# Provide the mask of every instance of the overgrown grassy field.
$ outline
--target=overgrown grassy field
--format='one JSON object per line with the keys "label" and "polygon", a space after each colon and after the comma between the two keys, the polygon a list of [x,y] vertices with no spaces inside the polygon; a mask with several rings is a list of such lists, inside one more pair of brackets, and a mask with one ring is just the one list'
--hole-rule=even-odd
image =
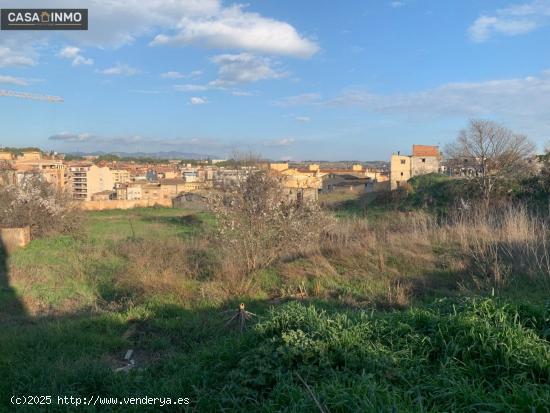
{"label": "overgrown grassy field", "polygon": [[[362,412],[437,412],[441,411],[550,412],[550,266],[546,266],[548,229],[514,211],[498,222],[478,221],[475,230],[466,220],[443,224],[424,213],[403,213],[370,206],[370,199],[347,197],[324,200],[338,221],[312,254],[296,254],[244,278],[225,265],[210,242],[215,236],[215,220],[207,213],[159,208],[87,213],[81,234],[38,239],[9,257],[5,274],[0,274],[0,411],[39,411]],[[87,397],[188,397],[189,406],[58,406],[57,395]],[[11,395],[53,395],[54,403],[49,406],[15,406],[9,403]],[[253,314],[242,333],[236,323],[227,323],[242,301]],[[124,354],[132,348],[136,366],[127,372],[113,371],[125,365]]]}

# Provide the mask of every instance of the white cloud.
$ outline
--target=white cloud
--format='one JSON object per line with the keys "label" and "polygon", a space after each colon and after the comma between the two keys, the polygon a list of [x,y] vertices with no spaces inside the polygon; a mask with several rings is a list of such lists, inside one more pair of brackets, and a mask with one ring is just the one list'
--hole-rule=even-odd
{"label": "white cloud", "polygon": [[206,85],[194,84],[183,84],[179,85],[174,85],[174,89],[181,92],[187,92],[204,91],[209,89],[210,87]]}
{"label": "white cloud", "polygon": [[202,71],[200,70],[196,70],[186,74],[175,71],[171,71],[163,73],[160,76],[165,79],[176,79],[193,78],[198,77],[202,75]]}
{"label": "white cloud", "polygon": [[177,45],[198,44],[206,47],[226,49],[238,49],[262,53],[288,55],[305,58],[310,57],[319,50],[319,46],[314,42],[300,35],[293,26],[288,23],[264,17],[256,13],[246,12],[243,5],[233,5],[225,8],[220,5],[215,13],[205,14],[201,16],[184,17],[178,22],[175,35],[158,34],[150,44],[154,45],[171,44]]}
{"label": "white cloud", "polygon": [[16,51],[14,48],[6,46],[0,46],[0,67],[15,66],[29,66],[35,64],[35,59],[21,52],[20,49]]}
{"label": "white cloud", "polygon": [[550,71],[545,71],[538,77],[531,77],[476,82],[450,83],[431,89],[416,92],[390,95],[381,95],[372,93],[366,90],[356,89],[349,90],[339,97],[328,102],[332,104],[360,106],[370,110],[381,112],[394,112],[457,115],[480,116],[498,113],[513,116],[531,114],[550,114]]}
{"label": "white cloud", "polygon": [[246,97],[250,96],[254,96],[254,93],[249,91],[238,90],[234,90],[230,93],[234,96],[242,96]]}
{"label": "white cloud", "polygon": [[47,139],[66,143],[99,144],[97,143],[106,144],[122,144],[126,145],[139,143],[143,141],[142,137],[138,135],[118,136],[100,136],[89,133],[81,133],[61,132],[61,133],[53,135]]}
{"label": "white cloud", "polygon": [[198,97],[191,97],[189,103],[192,105],[203,105],[209,102],[207,100],[206,98]]}
{"label": "white cloud", "polygon": [[211,60],[219,66],[218,75],[218,79],[212,82],[212,86],[225,86],[243,83],[250,83],[268,79],[274,79],[284,77],[288,75],[288,73],[280,71],[272,67],[277,64],[270,58],[257,56],[247,53],[239,54],[225,54],[216,56]]}
{"label": "white cloud", "polygon": [[308,123],[311,122],[311,118],[306,116],[293,116],[293,119],[297,121],[298,122],[304,123]]}
{"label": "white cloud", "polygon": [[60,50],[58,54],[59,57],[72,60],[72,66],[85,65],[90,65],[94,63],[93,59],[89,58],[85,58],[81,53],[81,49],[77,47],[73,46],[67,46]]}
{"label": "white cloud", "polygon": [[32,80],[21,78],[11,76],[1,75],[0,76],[0,83],[17,85],[20,86],[27,86]]}
{"label": "white cloud", "polygon": [[[46,44],[55,37],[61,37],[78,46],[92,46],[100,48],[115,48],[130,44],[140,37],[146,37],[153,40],[149,44],[197,45],[210,48],[240,50],[294,56],[307,58],[316,53],[320,47],[314,41],[303,36],[288,23],[245,10],[249,6],[239,5],[225,6],[220,0],[90,0],[88,6],[91,22],[87,32],[69,31],[55,33],[39,32],[18,33],[15,37],[7,32],[0,41],[0,66],[14,66],[31,65],[36,62],[40,49],[39,44]],[[74,8],[74,0],[49,0],[48,7],[56,8]],[[25,7],[32,8],[44,7],[43,0],[26,0]],[[78,59],[74,64],[89,64],[92,60]],[[10,38],[14,40],[11,46],[5,44]]]}
{"label": "white cloud", "polygon": [[282,99],[273,103],[277,106],[288,107],[297,106],[312,105],[321,103],[321,95],[318,93],[305,93],[300,95],[290,96]]}
{"label": "white cloud", "polygon": [[217,139],[199,138],[182,139],[178,138],[155,138],[145,137],[138,135],[104,136],[87,133],[82,133],[62,132],[51,136],[47,139],[54,141],[62,142],[68,144],[83,144],[94,145],[98,144],[109,145],[128,145],[145,144],[149,146],[162,146],[166,147],[189,146],[199,148],[223,148],[224,144]]}
{"label": "white cloud", "polygon": [[66,46],[59,52],[59,56],[65,58],[72,59],[76,57],[80,54],[80,48],[72,46]]}
{"label": "white cloud", "polygon": [[[175,29],[182,18],[195,18],[217,14],[222,8],[220,0],[118,0],[91,0],[85,4],[89,10],[90,20],[89,29],[84,33],[69,31],[63,32],[59,34],[81,45],[104,47],[118,47],[131,43],[141,36],[154,34],[157,30]],[[53,8],[69,8],[74,7],[74,0],[50,0],[47,6]],[[44,7],[44,0],[25,0],[25,7],[32,8]],[[39,33],[43,37],[49,33]]]}
{"label": "white cloud", "polygon": [[399,8],[404,6],[406,4],[402,1],[393,1],[389,3],[392,8]]}
{"label": "white cloud", "polygon": [[131,90],[129,91],[133,93],[144,94],[158,94],[162,93],[158,90],[137,89],[136,89],[135,90]]}
{"label": "white cloud", "polygon": [[471,40],[475,42],[484,42],[494,35],[499,35],[514,36],[528,33],[550,23],[550,0],[534,0],[532,2],[514,5],[510,7],[496,10],[494,13],[480,15],[468,29],[468,34]]}
{"label": "white cloud", "polygon": [[294,138],[282,138],[282,139],[267,141],[263,142],[264,147],[265,146],[272,147],[285,147],[294,144],[295,140]]}
{"label": "white cloud", "polygon": [[205,84],[195,84],[191,83],[174,85],[174,89],[181,92],[191,92],[211,90],[225,90],[229,89],[233,95],[240,96],[251,95],[248,93],[233,88],[238,85],[257,82],[262,80],[282,78],[288,75],[288,73],[277,69],[278,63],[272,59],[267,57],[256,56],[249,53],[242,53],[238,54],[224,54],[215,56],[210,60],[218,66],[218,78]]}
{"label": "white cloud", "polygon": [[82,133],[78,134],[66,132],[64,132],[51,136],[47,139],[51,140],[67,142],[85,142],[95,140],[97,140],[97,137],[91,134],[87,133]]}
{"label": "white cloud", "polygon": [[91,65],[94,63],[93,59],[89,58],[85,58],[82,56],[78,56],[73,60],[72,64],[73,66],[84,65]]}
{"label": "white cloud", "polygon": [[141,72],[137,69],[132,67],[125,64],[123,64],[117,63],[115,66],[102,70],[99,72],[105,75],[116,76],[120,75],[127,76],[132,76],[137,74]]}
{"label": "white cloud", "polygon": [[447,83],[435,88],[408,93],[381,95],[362,89],[350,89],[334,99],[323,102],[324,105],[361,107],[370,112],[401,115],[422,120],[437,118],[459,117],[457,118],[480,117],[495,118],[536,137],[547,136],[550,129],[550,69],[537,76],[484,81]]}

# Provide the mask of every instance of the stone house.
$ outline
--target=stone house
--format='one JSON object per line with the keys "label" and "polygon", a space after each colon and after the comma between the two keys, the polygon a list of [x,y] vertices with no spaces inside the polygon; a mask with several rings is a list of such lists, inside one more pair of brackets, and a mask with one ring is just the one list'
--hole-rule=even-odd
{"label": "stone house", "polygon": [[413,145],[412,155],[401,155],[400,152],[392,155],[390,169],[390,184],[391,190],[395,190],[408,181],[411,177],[432,173],[439,173],[441,170],[441,155],[437,146],[421,145]]}

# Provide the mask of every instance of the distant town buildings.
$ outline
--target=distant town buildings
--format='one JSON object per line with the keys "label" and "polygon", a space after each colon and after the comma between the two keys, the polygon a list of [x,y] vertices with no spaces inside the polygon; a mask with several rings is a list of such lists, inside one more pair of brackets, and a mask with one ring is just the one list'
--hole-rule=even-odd
{"label": "distant town buildings", "polygon": [[389,175],[384,171],[372,168],[367,168],[359,164],[354,164],[347,168],[341,167],[325,167],[321,164],[315,163],[308,164],[307,166],[290,166],[289,163],[271,163],[270,168],[274,173],[284,177],[283,182],[283,186],[288,189],[289,196],[298,200],[305,199],[317,199],[319,193],[342,192],[352,192],[361,193],[388,189],[387,184],[389,181]]}
{"label": "distant town buildings", "polygon": [[[142,205],[148,206],[156,204],[169,205],[203,201],[209,191],[214,191],[239,183],[247,174],[266,168],[270,173],[279,177],[289,198],[297,201],[318,199],[318,193],[341,192],[365,192],[389,189],[390,171],[380,168],[348,163],[301,163],[290,164],[286,162],[269,163],[237,168],[222,160],[186,164],[176,160],[160,163],[143,163],[132,161],[115,160],[111,161],[92,156],[82,160],[65,160],[63,156],[47,155],[39,151],[30,150],[15,154],[11,152],[0,150],[0,161],[5,164],[2,184],[21,182],[26,176],[35,174],[40,176],[60,189],[68,191],[75,201],[81,202],[85,209],[123,208]],[[418,161],[414,171],[421,171],[423,167],[432,168],[431,159],[426,162]]]}

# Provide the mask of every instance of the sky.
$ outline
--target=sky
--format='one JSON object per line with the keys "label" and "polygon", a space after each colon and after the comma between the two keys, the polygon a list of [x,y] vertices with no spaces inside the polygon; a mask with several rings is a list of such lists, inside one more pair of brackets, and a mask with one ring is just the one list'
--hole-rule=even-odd
{"label": "sky", "polygon": [[245,3],[215,0],[0,0],[0,8],[80,7],[89,9],[89,31],[0,31],[0,89],[63,97],[63,104],[0,96],[0,146],[33,146],[64,152],[118,151],[131,152],[183,151],[226,158],[235,151],[255,152],[274,160],[388,160],[392,152],[409,153],[413,143],[446,146],[472,118],[492,119],[531,138],[541,152],[550,137],[550,0],[507,1],[503,0],[341,0],[252,0]]}

